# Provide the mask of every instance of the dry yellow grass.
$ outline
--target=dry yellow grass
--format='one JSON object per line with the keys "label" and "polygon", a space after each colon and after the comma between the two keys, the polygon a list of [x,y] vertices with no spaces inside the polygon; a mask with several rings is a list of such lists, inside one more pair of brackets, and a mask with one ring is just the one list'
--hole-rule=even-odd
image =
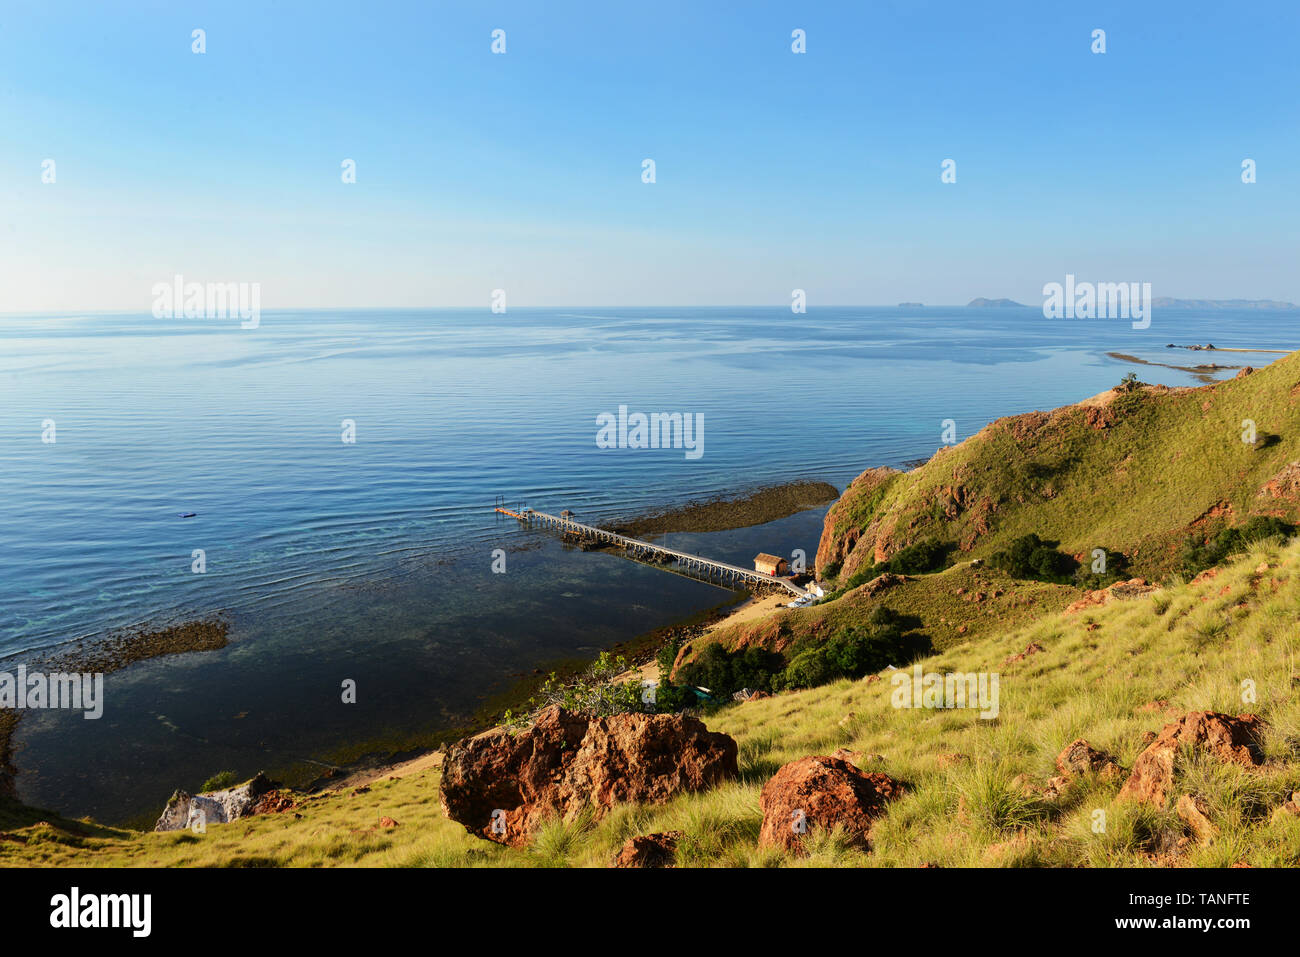
{"label": "dry yellow grass", "polygon": [[[928,672],[1000,672],[1000,715],[984,721],[972,710],[907,710],[891,707],[891,681],[839,683],[726,708],[706,718],[709,727],[732,734],[740,744],[741,777],[708,793],[684,796],[662,806],[619,806],[599,822],[554,823],[526,851],[501,848],[472,837],[440,813],[436,769],[376,781],[361,795],[343,791],[311,798],[293,812],[210,826],[206,834],[146,834],[78,826],[80,836],[53,824],[12,827],[0,842],[0,862],[7,865],[430,866],[607,866],[628,836],[680,829],[679,864],[686,866],[1004,866],[1295,865],[1300,862],[1300,818],[1276,810],[1300,784],[1300,546],[1265,543],[1200,585],[1176,585],[1132,601],[1118,601],[1074,615],[1050,615],[1006,633],[951,647],[921,663]],[[1265,765],[1255,771],[1196,759],[1181,764],[1179,788],[1201,794],[1222,834],[1208,847],[1188,842],[1174,813],[1116,802],[1120,781],[1079,780],[1054,801],[1023,791],[1022,782],[1040,786],[1053,774],[1053,758],[1069,741],[1082,736],[1131,768],[1145,731],[1157,731],[1171,716],[1196,709],[1259,713],[1268,723]],[[887,772],[909,788],[876,826],[872,853],[853,851],[835,834],[814,834],[806,859],[757,848],[760,787],[780,765],[804,755],[829,753],[843,747],[862,752],[862,767]],[[1032,641],[1045,650],[1012,665],[1003,661]],[[940,756],[965,754],[971,760],[945,767]],[[1142,710],[1151,702],[1164,700],[1169,712]],[[400,822],[394,829],[378,826],[384,815]],[[1105,815],[1105,830],[1095,831],[1098,810]]]}

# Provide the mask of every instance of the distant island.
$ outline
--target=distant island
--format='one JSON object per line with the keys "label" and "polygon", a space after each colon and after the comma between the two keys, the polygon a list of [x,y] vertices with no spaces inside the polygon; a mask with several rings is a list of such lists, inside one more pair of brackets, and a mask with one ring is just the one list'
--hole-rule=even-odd
{"label": "distant island", "polygon": [[920,302],[900,302],[897,308],[921,308],[925,305]]}
{"label": "distant island", "polygon": [[1228,299],[1220,300],[1198,299],[1179,299],[1167,297],[1156,297],[1151,301],[1154,308],[1192,308],[1215,309],[1294,309],[1298,307],[1293,303],[1273,300]]}
{"label": "distant island", "polygon": [[[1205,299],[1181,299],[1169,297],[1157,297],[1152,300],[1152,308],[1250,309],[1268,310],[1273,309],[1298,309],[1295,303],[1274,300],[1228,299],[1217,300]],[[1006,298],[992,299],[981,297],[970,300],[966,307],[1024,307],[1021,303]],[[901,303],[900,306],[915,305],[919,304]]]}

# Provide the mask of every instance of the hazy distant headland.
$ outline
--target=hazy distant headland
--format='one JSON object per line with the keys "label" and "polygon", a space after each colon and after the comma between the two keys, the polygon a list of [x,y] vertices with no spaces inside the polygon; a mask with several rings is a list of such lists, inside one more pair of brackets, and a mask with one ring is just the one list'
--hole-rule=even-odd
{"label": "hazy distant headland", "polygon": [[1160,308],[1242,309],[1293,309],[1298,308],[1294,303],[1274,300],[1225,299],[1221,300],[1195,299],[1180,299],[1168,297],[1155,297],[1152,302],[1153,307]]}
{"label": "hazy distant headland", "polygon": [[[1181,299],[1169,297],[1157,297],[1152,300],[1153,308],[1247,309],[1297,309],[1296,304],[1290,302],[1264,299],[1257,300],[1245,299]],[[1005,298],[992,299],[979,296],[968,303],[966,307],[1024,307],[1021,303]]]}

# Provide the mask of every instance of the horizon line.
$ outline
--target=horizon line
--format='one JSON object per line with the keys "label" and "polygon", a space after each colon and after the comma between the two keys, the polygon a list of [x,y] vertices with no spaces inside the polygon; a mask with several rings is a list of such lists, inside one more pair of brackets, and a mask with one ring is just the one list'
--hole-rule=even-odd
{"label": "horizon line", "polygon": [[[653,303],[613,305],[606,304],[512,305],[505,311],[494,314],[491,305],[474,304],[420,305],[375,305],[307,306],[291,305],[262,307],[260,312],[390,311],[435,310],[483,310],[492,314],[505,315],[518,310],[596,309],[790,309],[789,303],[729,303],[725,304]],[[893,303],[843,303],[807,304],[805,310],[837,308],[996,308],[1000,309],[1017,308],[1042,309],[1042,304],[1024,303],[1004,297],[975,297],[996,301],[1006,299],[1015,304],[979,307],[964,303],[927,303],[908,301]],[[0,310],[0,316],[51,316],[81,313],[101,315],[147,315],[153,318],[148,308],[66,308],[30,310]],[[1187,302],[1228,303],[1277,303],[1276,308],[1300,309],[1300,305],[1286,300],[1267,298],[1230,297],[1224,298],[1161,296],[1156,298]],[[192,317],[192,321],[220,321],[204,317]]]}

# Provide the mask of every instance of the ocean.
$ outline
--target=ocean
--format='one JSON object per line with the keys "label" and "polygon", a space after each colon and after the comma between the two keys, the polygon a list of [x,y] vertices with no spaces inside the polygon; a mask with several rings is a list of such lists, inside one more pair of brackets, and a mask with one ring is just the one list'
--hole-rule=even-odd
{"label": "ocean", "polygon": [[[1169,369],[1203,363],[1264,365],[1277,355],[1166,349],[1166,343],[1291,350],[1300,342],[1300,310],[1157,310],[1146,331],[1121,320],[1046,320],[1038,308],[763,308],[586,309],[265,311],[256,330],[228,321],[111,314],[0,317],[0,658],[0,670],[71,641],[223,613],[232,625],[228,648],[138,663],[107,677],[105,717],[95,722],[64,712],[26,712],[15,737],[18,794],[29,803],[114,822],[162,805],[174,787],[193,789],[212,773],[315,767],[386,749],[437,745],[440,735],[537,667],[582,656],[731,599],[728,591],[601,553],[582,553],[493,513],[496,498],[553,512],[567,508],[592,525],[763,484],[815,478],[842,487],[866,467],[924,460],[940,445],[945,419],[962,440],[996,417],[1071,403],[1115,385],[1128,370],[1145,381],[1188,386],[1233,375]],[[757,551],[815,553],[823,508],[736,532],[668,536],[673,546],[746,565]],[[688,448],[600,448],[597,418],[675,412],[702,424],[697,454]],[[340,687],[356,681],[357,703],[343,704]],[[492,571],[495,549],[505,552],[506,573]]]}

